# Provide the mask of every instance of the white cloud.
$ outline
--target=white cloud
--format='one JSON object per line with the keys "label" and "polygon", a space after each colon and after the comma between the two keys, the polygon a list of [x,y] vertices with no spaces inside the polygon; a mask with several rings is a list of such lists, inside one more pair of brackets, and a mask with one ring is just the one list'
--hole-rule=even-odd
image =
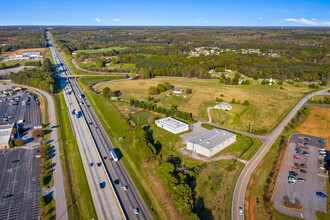
{"label": "white cloud", "polygon": [[302,18],[298,19],[292,18],[286,18],[286,21],[290,22],[294,22],[294,23],[310,25],[315,26],[330,26],[330,21],[324,21],[326,22],[319,21],[316,19],[308,19]]}
{"label": "white cloud", "polygon": [[197,18],[196,21],[201,22],[207,23],[211,23],[211,21],[210,21],[205,18]]}
{"label": "white cloud", "polygon": [[260,17],[257,19],[262,20],[263,20],[263,17]]}
{"label": "white cloud", "polygon": [[113,21],[118,22],[121,20],[117,18],[116,18],[114,19],[113,20]]}
{"label": "white cloud", "polygon": [[93,20],[97,21],[99,23],[102,21],[98,18],[94,18]]}

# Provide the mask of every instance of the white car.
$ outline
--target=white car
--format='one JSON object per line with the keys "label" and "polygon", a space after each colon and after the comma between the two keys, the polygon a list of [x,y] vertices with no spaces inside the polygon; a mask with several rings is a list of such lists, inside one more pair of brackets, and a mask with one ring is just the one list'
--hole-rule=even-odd
{"label": "white car", "polygon": [[326,169],[322,166],[320,166],[318,167],[322,170],[324,170]]}
{"label": "white car", "polygon": [[137,208],[134,208],[134,213],[137,214],[139,213],[139,208],[135,207]]}
{"label": "white car", "polygon": [[243,215],[243,211],[242,207],[239,207],[239,215]]}

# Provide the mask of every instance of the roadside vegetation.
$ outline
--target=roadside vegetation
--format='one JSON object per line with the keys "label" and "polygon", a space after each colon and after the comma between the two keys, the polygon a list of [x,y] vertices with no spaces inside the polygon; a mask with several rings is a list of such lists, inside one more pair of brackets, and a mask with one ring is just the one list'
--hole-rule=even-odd
{"label": "roadside vegetation", "polygon": [[[275,185],[287,144],[290,136],[297,131],[296,129],[309,117],[310,113],[310,107],[302,107],[294,117],[285,128],[280,136],[276,140],[272,146],[269,151],[258,165],[252,174],[247,188],[245,200],[245,216],[249,219],[283,219],[287,218],[294,219],[294,218],[283,215],[285,214],[280,213],[273,208],[272,203],[272,196]],[[257,206],[257,197],[259,197],[260,204]]]}

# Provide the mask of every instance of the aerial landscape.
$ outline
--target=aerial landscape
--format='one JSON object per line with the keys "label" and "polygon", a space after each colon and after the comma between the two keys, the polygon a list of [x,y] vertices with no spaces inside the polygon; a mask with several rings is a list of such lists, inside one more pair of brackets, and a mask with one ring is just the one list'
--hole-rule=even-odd
{"label": "aerial landscape", "polygon": [[330,2],[321,0],[311,1],[241,1],[140,1],[65,1],[49,2],[37,0],[28,1],[3,2],[0,17],[0,219],[67,219],[214,220],[226,219],[239,220],[271,219],[280,220],[292,219],[325,220],[330,217]]}

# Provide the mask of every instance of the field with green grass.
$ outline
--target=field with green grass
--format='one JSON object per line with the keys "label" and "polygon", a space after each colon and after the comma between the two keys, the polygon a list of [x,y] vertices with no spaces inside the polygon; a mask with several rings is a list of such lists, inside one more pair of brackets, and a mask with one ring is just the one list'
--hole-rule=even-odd
{"label": "field with green grass", "polygon": [[91,195],[87,180],[80,155],[77,143],[72,130],[71,125],[67,111],[67,109],[63,94],[60,91],[54,98],[56,108],[56,112],[57,122],[59,126],[58,129],[58,136],[61,158],[62,169],[64,176],[64,183],[68,209],[68,215],[69,219],[93,219],[91,218],[97,219],[96,213]]}
{"label": "field with green grass", "polygon": [[84,87],[87,86],[91,86],[89,85],[97,83],[102,82],[109,81],[117,79],[117,78],[109,76],[94,76],[92,77],[87,76],[81,77],[77,80],[81,82]]}
{"label": "field with green grass", "polygon": [[78,53],[97,53],[106,52],[114,50],[118,51],[122,50],[129,49],[129,47],[124,47],[114,46],[116,47],[103,48],[99,49],[83,50],[77,50],[73,52]]}
{"label": "field with green grass", "polygon": [[[212,117],[213,121],[217,122],[217,114],[220,114],[220,119],[218,123],[241,130],[248,131],[251,122],[254,129],[263,128],[270,130],[281,120],[282,120],[292,107],[305,95],[312,90],[300,82],[293,85],[285,83],[281,86],[276,84],[274,85],[262,85],[258,81],[253,81],[251,85],[227,85],[219,83],[219,79],[197,79],[162,77],[157,77],[152,79],[145,79],[111,82],[100,85],[98,89],[101,91],[105,87],[109,87],[113,90],[119,90],[122,94],[120,97],[126,100],[135,99],[146,101],[149,95],[147,91],[150,86],[156,86],[160,83],[167,81],[176,87],[184,90],[191,88],[193,93],[185,97],[172,95],[161,100],[158,105],[170,107],[173,104],[178,106],[178,110],[184,111],[193,113],[193,117],[201,120],[208,121],[207,111],[207,107],[211,107],[216,105],[216,97],[221,98],[226,102],[230,103],[232,99],[239,100],[241,104],[247,99],[250,103],[250,107],[246,112],[241,112],[246,108],[240,104],[234,104],[232,110],[228,112],[217,110],[212,111]],[[234,116],[240,113],[242,114],[238,123],[232,124]],[[156,99],[167,94],[166,91],[154,97]],[[225,97],[220,97],[221,93]]]}

